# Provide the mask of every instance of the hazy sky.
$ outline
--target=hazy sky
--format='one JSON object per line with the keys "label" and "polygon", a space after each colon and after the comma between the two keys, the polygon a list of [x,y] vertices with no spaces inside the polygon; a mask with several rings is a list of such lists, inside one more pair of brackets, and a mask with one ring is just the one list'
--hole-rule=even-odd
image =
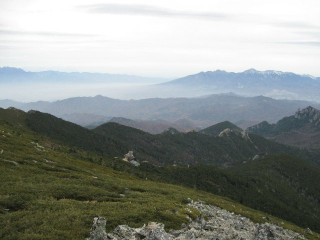
{"label": "hazy sky", "polygon": [[320,76],[320,0],[271,0],[267,1],[251,0],[199,0],[195,1],[177,0],[115,0],[111,1],[67,0],[0,0],[0,66],[13,66],[35,71],[49,69],[67,71],[88,71],[131,74],[172,78],[203,71],[221,69],[232,71],[240,71],[250,68],[255,68],[261,70],[272,69]]}

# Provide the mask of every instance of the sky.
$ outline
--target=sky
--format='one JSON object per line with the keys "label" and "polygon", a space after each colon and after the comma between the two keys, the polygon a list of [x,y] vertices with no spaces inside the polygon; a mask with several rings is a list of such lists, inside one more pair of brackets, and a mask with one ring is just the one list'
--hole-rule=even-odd
{"label": "sky", "polygon": [[183,0],[116,0],[110,1],[96,0],[0,0],[0,66],[8,66],[19,67],[31,71],[49,70],[103,72],[169,78],[175,78],[203,71],[220,69],[236,72],[251,68],[262,70],[271,69],[320,76],[320,0],[271,0],[267,1],[255,0],[199,0],[195,1]]}

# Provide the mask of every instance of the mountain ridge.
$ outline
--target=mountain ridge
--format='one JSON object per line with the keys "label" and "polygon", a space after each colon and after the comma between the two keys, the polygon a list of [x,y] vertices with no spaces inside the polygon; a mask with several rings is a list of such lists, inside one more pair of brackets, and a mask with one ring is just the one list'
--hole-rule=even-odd
{"label": "mountain ridge", "polygon": [[183,89],[194,88],[200,91],[200,89],[210,91],[213,93],[224,92],[234,92],[234,93],[246,96],[261,95],[283,99],[302,99],[320,102],[320,98],[317,94],[317,89],[320,89],[320,77],[315,77],[308,75],[301,75],[289,72],[273,71],[275,70],[258,71],[254,69],[249,69],[242,72],[228,72],[219,70],[215,71],[200,72],[200,73],[190,75],[180,78],[162,84],[160,85],[176,87]]}
{"label": "mountain ridge", "polygon": [[196,126],[189,121],[185,119],[178,120],[174,122],[171,122],[163,120],[134,120],[126,118],[120,117],[114,117],[109,120],[109,122],[114,122],[127,126],[139,129],[146,132],[153,134],[159,134],[171,128],[174,128],[178,130],[178,131],[185,132],[191,131],[197,129]]}
{"label": "mountain ridge", "polygon": [[165,80],[160,78],[146,77],[142,77],[133,75],[121,74],[102,73],[90,72],[67,72],[50,70],[34,72],[35,71],[26,71],[22,68],[8,67],[0,67],[0,83],[3,83],[9,81],[10,83],[14,82],[25,81],[29,82],[36,81],[36,82],[57,81],[61,83],[65,83],[69,81],[76,83],[87,82],[91,83],[98,82],[106,82],[129,83],[134,81],[139,82],[147,83],[149,81],[163,81]]}
{"label": "mountain ridge", "polygon": [[[153,98],[137,100],[120,100],[102,96],[70,98],[52,102],[10,103],[15,107],[27,111],[31,109],[49,113],[59,117],[79,123],[84,122],[84,126],[92,125],[114,117],[121,117],[129,119],[144,120],[163,120],[173,123],[185,119],[196,127],[201,129],[226,120],[236,123],[242,121],[241,128],[247,128],[249,123],[250,125],[266,120],[271,122],[275,122],[286,116],[294,113],[299,108],[303,108],[309,105],[320,106],[319,104],[306,101],[288,100],[277,100],[270,98],[261,96],[255,97],[243,97],[231,94],[214,94],[206,96],[194,98]],[[8,101],[2,102],[0,99],[0,106],[8,107]],[[85,121],[76,118],[82,114],[84,114]],[[89,114],[93,120],[90,122]],[[185,125],[182,121],[180,124]]]}
{"label": "mountain ridge", "polygon": [[298,74],[291,72],[286,72],[274,70],[268,70],[260,71],[253,68],[249,69],[248,69],[241,72],[231,72],[223,70],[206,71],[202,71],[198,73],[192,74],[179,78],[163,83],[164,84],[169,84],[177,82],[182,80],[183,79],[194,77],[195,78],[199,78],[202,76],[210,77],[214,76],[229,77],[226,75],[230,74],[231,77],[236,77],[237,75],[244,76],[252,76],[256,77],[260,75],[261,76],[269,76],[271,75],[281,77],[281,76],[288,77],[286,76],[297,77],[301,77],[305,79],[309,79],[320,80],[320,77],[316,77],[311,75],[303,74]]}
{"label": "mountain ridge", "polygon": [[253,126],[248,128],[249,132],[257,134],[263,136],[281,143],[304,148],[311,148],[320,149],[320,111],[313,107],[309,106],[305,108],[297,110],[295,114],[284,118],[280,120],[274,124],[270,124],[265,121]]}
{"label": "mountain ridge", "polygon": [[[135,99],[148,98],[197,97],[210,94],[219,94],[229,92],[233,92],[242,96],[252,97],[257,95],[261,95],[278,99],[304,100],[320,102],[320,98],[316,91],[320,88],[320,77],[314,77],[309,75],[292,73],[273,70],[259,71],[254,69],[250,69],[240,72],[229,72],[221,70],[201,72],[171,80],[166,79],[116,74],[81,72],[61,72],[57,71],[27,72],[22,69],[8,68],[0,68],[0,83],[9,89],[10,85],[26,83],[13,89],[17,97],[21,99],[21,92],[26,86],[32,92],[42,97],[32,99],[52,99],[58,95],[62,98],[66,98],[74,96],[82,96],[87,94],[89,89],[89,95],[94,95],[101,94],[116,97],[120,96],[124,99]],[[49,85],[51,90],[56,93],[50,96],[41,94],[35,91],[29,84],[45,89]],[[61,92],[61,84],[68,90],[63,95]],[[74,84],[78,84],[75,90]],[[10,98],[9,94],[4,98]],[[26,94],[24,98],[29,98]]]}
{"label": "mountain ridge", "polygon": [[243,130],[234,124],[228,121],[223,121],[225,122],[218,123],[214,125],[204,129],[203,129],[198,132],[203,133],[209,135],[215,136],[219,136],[220,133],[224,130],[229,129],[234,131],[238,131],[240,132]]}
{"label": "mountain ridge", "polygon": [[[141,161],[149,161],[158,165],[179,164],[183,165],[192,164],[227,165],[232,165],[253,159],[255,155],[263,153],[268,154],[271,152],[278,153],[283,153],[291,150],[287,147],[265,140],[261,137],[257,136],[251,136],[247,138],[242,134],[228,135],[228,134],[218,137],[195,132],[169,134],[165,131],[163,134],[153,135],[137,129],[110,122],[101,125],[94,129],[90,130],[56,117],[52,115],[33,110],[26,113],[22,111],[10,108],[11,109],[0,109],[0,119],[14,122],[18,125],[25,126],[38,133],[56,140],[67,145],[76,146],[87,151],[92,151],[111,156],[120,156],[128,151],[133,149]],[[15,119],[17,110],[19,116],[17,121],[9,119]]]}
{"label": "mountain ridge", "polygon": [[311,106],[308,106],[307,108],[300,110],[299,110],[295,113],[294,117],[298,119],[304,119],[308,120],[308,121],[316,126],[319,126],[320,124],[320,110],[317,109]]}

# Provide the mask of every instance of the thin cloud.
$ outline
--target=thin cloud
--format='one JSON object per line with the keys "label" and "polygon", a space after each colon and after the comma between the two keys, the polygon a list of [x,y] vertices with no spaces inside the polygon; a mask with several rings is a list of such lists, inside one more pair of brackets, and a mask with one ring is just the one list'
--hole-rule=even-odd
{"label": "thin cloud", "polygon": [[274,22],[273,24],[274,26],[287,28],[303,30],[320,30],[320,26],[304,22],[296,22],[285,21],[281,22]]}
{"label": "thin cloud", "polygon": [[84,9],[91,13],[107,14],[122,15],[132,15],[143,16],[166,17],[177,17],[197,19],[212,20],[218,20],[223,19],[228,17],[224,14],[212,12],[197,12],[179,11],[163,8],[148,5],[118,4],[93,4],[91,5],[87,5],[79,6],[79,8]]}
{"label": "thin cloud", "polygon": [[53,36],[62,37],[92,37],[97,35],[90,34],[72,33],[51,32],[32,31],[22,31],[10,30],[6,30],[0,29],[0,35],[9,35],[34,36],[42,36],[55,37]]}
{"label": "thin cloud", "polygon": [[313,46],[320,47],[320,41],[289,41],[287,42],[277,42],[280,44],[298,45]]}
{"label": "thin cloud", "polygon": [[[301,39],[306,39],[303,41],[297,41],[279,42],[282,44],[300,45],[313,46],[319,46],[320,40],[319,42],[320,36],[320,26],[313,24],[305,22],[283,21],[277,21],[279,22],[275,22],[269,23],[269,24],[277,28],[281,28],[287,31],[289,31],[300,36]],[[306,40],[309,39],[311,40]]]}
{"label": "thin cloud", "polygon": [[308,36],[314,39],[320,39],[320,29],[317,31],[304,31],[296,32],[303,35]]}

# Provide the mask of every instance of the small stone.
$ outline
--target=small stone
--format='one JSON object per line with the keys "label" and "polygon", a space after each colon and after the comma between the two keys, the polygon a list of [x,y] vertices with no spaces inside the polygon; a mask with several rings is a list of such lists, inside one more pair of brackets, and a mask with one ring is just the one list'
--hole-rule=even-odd
{"label": "small stone", "polygon": [[304,232],[307,234],[309,234],[313,235],[313,233],[311,229],[310,228],[306,228]]}

